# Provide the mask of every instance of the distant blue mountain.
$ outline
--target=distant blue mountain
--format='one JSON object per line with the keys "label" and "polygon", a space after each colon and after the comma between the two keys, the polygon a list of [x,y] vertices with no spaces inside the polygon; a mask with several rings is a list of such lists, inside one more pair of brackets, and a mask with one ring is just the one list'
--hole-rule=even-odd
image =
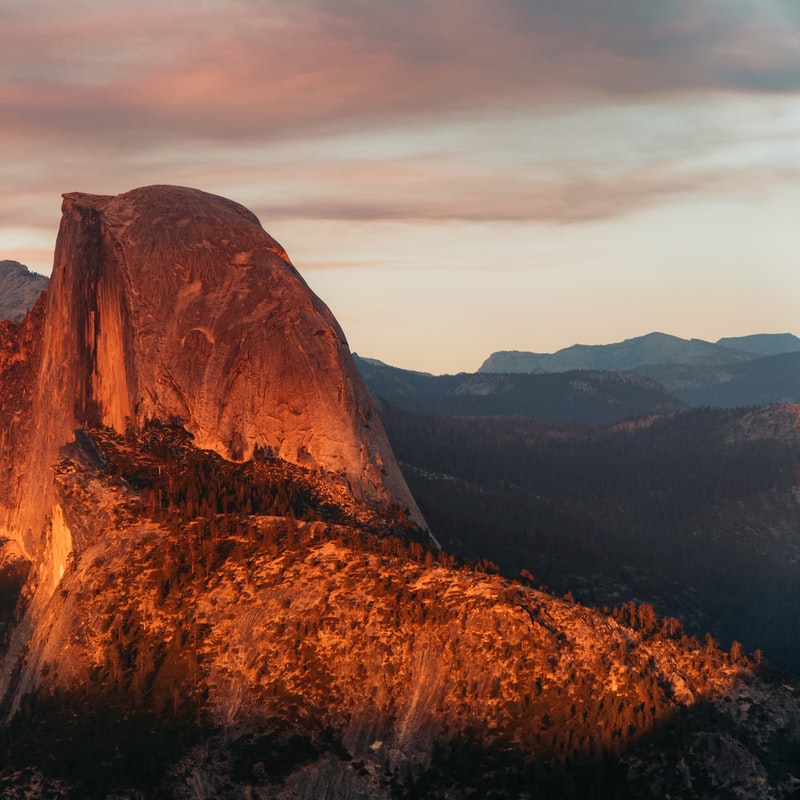
{"label": "distant blue mountain", "polygon": [[508,417],[568,421],[601,425],[613,424],[630,418],[650,416],[675,411],[685,407],[684,403],[665,390],[661,384],[646,376],[628,372],[592,371],[584,370],[553,374],[482,374],[435,375],[396,368],[373,359],[363,359],[354,354],[356,365],[373,396],[397,408],[414,413],[453,417]]}
{"label": "distant blue mountain", "polygon": [[766,356],[794,352],[800,352],[800,339],[789,332],[780,334],[757,334],[748,336],[723,338],[718,340],[717,345],[753,354]]}
{"label": "distant blue mountain", "polygon": [[543,354],[520,351],[502,351],[493,353],[481,366],[477,372],[516,373],[547,372],[560,372],[578,369],[622,371],[634,370],[647,365],[666,365],[721,366],[751,359],[754,352],[697,339],[685,339],[657,332],[653,332],[644,336],[632,338],[619,343],[604,345],[574,345],[551,354]]}
{"label": "distant blue mountain", "polygon": [[714,343],[696,339],[685,339],[660,333],[651,334],[608,345],[575,345],[552,354],[512,351],[494,352],[479,369],[479,373],[515,374],[524,373],[558,373],[578,369],[634,372],[654,378],[679,399],[691,405],[732,406],[800,402],[800,338],[788,333],[723,338]]}

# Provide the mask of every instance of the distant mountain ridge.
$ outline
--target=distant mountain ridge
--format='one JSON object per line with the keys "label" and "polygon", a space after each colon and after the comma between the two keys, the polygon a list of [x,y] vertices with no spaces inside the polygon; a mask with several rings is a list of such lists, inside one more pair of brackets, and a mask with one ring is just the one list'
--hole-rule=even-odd
{"label": "distant mountain ridge", "polygon": [[49,281],[47,277],[30,271],[27,267],[17,261],[9,260],[0,260],[0,320],[20,321],[33,306],[40,293],[46,289]]}
{"label": "distant mountain ridge", "polygon": [[671,394],[656,380],[647,376],[631,372],[594,371],[578,370],[555,374],[484,374],[434,375],[392,367],[374,359],[363,359],[354,353],[354,361],[373,396],[393,406],[410,412],[440,416],[475,417],[497,416],[534,418],[569,421],[597,425],[610,425],[626,419],[673,412],[684,408],[685,404]]}
{"label": "distant mountain ridge", "polygon": [[636,370],[649,365],[685,365],[713,367],[739,363],[761,356],[800,351],[800,339],[792,334],[757,334],[748,336],[723,338],[714,343],[699,339],[686,339],[658,332],[606,345],[574,345],[549,354],[520,351],[499,351],[490,355],[478,369],[479,373],[493,372],[498,373],[561,372],[579,369],[622,371]]}
{"label": "distant mountain ridge", "polygon": [[723,407],[800,402],[800,338],[790,333],[753,335],[723,338],[714,343],[696,339],[685,339],[660,333],[653,333],[609,345],[575,345],[550,354],[515,351],[494,352],[479,368],[478,374],[492,373],[505,375],[566,373],[578,369],[633,373],[650,377],[681,401],[691,406],[705,405]]}
{"label": "distant mountain ridge", "polygon": [[651,377],[669,389],[672,393],[691,406],[707,406],[730,408],[738,406],[769,405],[800,402],[800,351],[759,357],[725,367],[702,369],[696,367],[675,365],[644,367],[636,372]]}
{"label": "distant mountain ridge", "polygon": [[718,340],[717,345],[753,354],[767,356],[800,351],[800,339],[789,332],[780,334],[760,334],[738,337],[726,337]]}

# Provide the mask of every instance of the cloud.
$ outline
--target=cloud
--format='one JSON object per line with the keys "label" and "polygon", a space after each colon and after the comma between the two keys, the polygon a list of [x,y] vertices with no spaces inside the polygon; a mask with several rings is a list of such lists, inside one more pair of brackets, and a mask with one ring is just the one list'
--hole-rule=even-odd
{"label": "cloud", "polygon": [[173,183],[194,186],[236,199],[254,210],[268,228],[285,220],[392,221],[440,222],[448,220],[514,222],[535,221],[569,224],[622,216],[694,196],[708,200],[726,195],[747,199],[796,182],[800,168],[797,108],[791,101],[777,98],[768,103],[755,99],[709,103],[700,100],[614,107],[467,116],[409,127],[325,135],[285,142],[230,145],[188,141],[124,152],[87,147],[36,154],[37,144],[29,145],[28,158],[13,157],[13,147],[0,162],[0,179],[7,190],[0,201],[0,227],[38,227],[53,236],[58,224],[61,192],[75,190],[114,194],[147,183]]}
{"label": "cloud", "polygon": [[530,112],[461,119],[457,126],[445,122],[389,132],[381,131],[305,140],[286,146],[236,151],[240,164],[218,164],[216,169],[243,188],[252,179],[253,193],[245,199],[266,219],[411,220],[470,220],[576,222],[619,216],[693,195],[709,199],[727,194],[741,197],[795,184],[800,170],[799,120],[796,105],[788,100],[730,100],[710,104],[702,100],[543,113]]}
{"label": "cloud", "polygon": [[87,1],[71,4],[69,15],[47,1],[10,3],[0,29],[3,77],[0,93],[6,129],[27,135],[90,139],[105,147],[186,138],[216,141],[268,141],[431,118],[458,111],[555,103],[574,98],[645,97],[667,93],[726,89],[748,92],[791,92],[800,89],[797,14],[787,0],[740,2],[664,0],[656,4],[620,0],[440,0],[399,4],[385,0],[308,0],[291,4],[237,1],[117,3],[110,7]]}
{"label": "cloud", "polygon": [[79,190],[114,193],[152,182],[184,183],[237,198],[265,219],[542,221],[569,223],[619,216],[693,194],[745,193],[797,179],[798,117],[790,112],[800,85],[800,7],[792,0],[559,0],[408,0],[297,0],[291,4],[258,0],[122,0],[113,4],[74,0],[67,13],[50,0],[6,0],[0,7],[0,180],[6,191],[0,203],[0,231],[15,228],[56,232],[62,191]]}

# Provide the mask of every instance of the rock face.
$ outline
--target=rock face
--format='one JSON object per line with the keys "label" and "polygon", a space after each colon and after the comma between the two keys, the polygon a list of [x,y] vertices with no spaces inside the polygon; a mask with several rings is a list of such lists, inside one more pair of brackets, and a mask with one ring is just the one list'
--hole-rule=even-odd
{"label": "rock face", "polygon": [[41,358],[44,315],[47,299],[46,295],[42,295],[30,313],[19,323],[4,320],[0,320],[0,479],[2,483],[0,494],[0,535],[10,536],[11,518],[17,510],[17,501],[21,496],[21,485],[25,472],[22,468],[29,450],[33,431],[35,427],[31,410],[36,397],[36,381]]}
{"label": "rock face", "polygon": [[25,483],[13,498],[12,532],[30,556],[36,551],[45,514],[51,509],[52,483],[50,468],[77,428],[97,423],[122,432],[153,418],[182,420],[198,447],[213,450],[229,460],[247,460],[258,447],[302,467],[320,470],[336,488],[375,508],[395,503],[407,508],[412,519],[423,521],[400,473],[370,399],[355,368],[343,334],[327,307],[310,291],[278,243],[264,231],[255,216],[237,203],[196,190],[169,186],[149,186],[114,197],[66,193],[44,326],[41,362],[33,405],[37,426],[30,443]]}
{"label": "rock face", "polygon": [[1,260],[0,265],[0,320],[21,321],[34,304],[39,295],[46,289],[49,280],[44,276],[30,272],[28,268],[18,262],[9,260]]}

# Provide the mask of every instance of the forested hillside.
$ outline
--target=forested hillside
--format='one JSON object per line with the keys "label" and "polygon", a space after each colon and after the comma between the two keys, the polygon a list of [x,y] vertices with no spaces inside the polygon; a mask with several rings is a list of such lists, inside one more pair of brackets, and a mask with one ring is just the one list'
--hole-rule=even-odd
{"label": "forested hillside", "polygon": [[615,423],[629,418],[669,412],[685,407],[683,403],[652,378],[632,373],[577,371],[553,374],[482,374],[434,375],[395,368],[382,363],[355,357],[356,365],[373,395],[389,404],[413,413],[449,416],[475,417],[484,416],[514,416],[555,420],[569,420],[603,425]]}
{"label": "forested hillside", "polygon": [[385,407],[383,416],[395,450],[425,516],[446,548],[469,558],[490,558],[511,576],[524,569],[558,592],[572,591],[581,601],[603,606],[634,598],[654,603],[661,612],[679,617],[694,634],[708,630],[728,644],[736,639],[792,670],[800,670],[800,540],[798,415],[794,406],[767,409],[735,410],[703,409],[607,428],[500,418],[463,419],[412,415]]}
{"label": "forested hillside", "polygon": [[[763,682],[759,667],[738,645],[725,652],[709,638],[688,637],[676,620],[660,618],[650,606],[627,602],[608,615],[495,574],[490,562],[461,565],[451,555],[427,548],[425,534],[404,520],[399,508],[384,516],[331,495],[319,475],[260,452],[255,461],[237,465],[196,447],[178,424],[152,423],[145,431],[124,436],[99,428],[82,431],[56,468],[59,507],[77,547],[8,694],[13,720],[0,730],[0,790],[7,798],[169,798],[332,797],[343,800],[418,798],[636,798],[653,792],[712,798],[722,792],[766,790],[788,798],[800,741],[800,714],[791,688]],[[718,760],[739,762],[736,772],[719,771]]]}

